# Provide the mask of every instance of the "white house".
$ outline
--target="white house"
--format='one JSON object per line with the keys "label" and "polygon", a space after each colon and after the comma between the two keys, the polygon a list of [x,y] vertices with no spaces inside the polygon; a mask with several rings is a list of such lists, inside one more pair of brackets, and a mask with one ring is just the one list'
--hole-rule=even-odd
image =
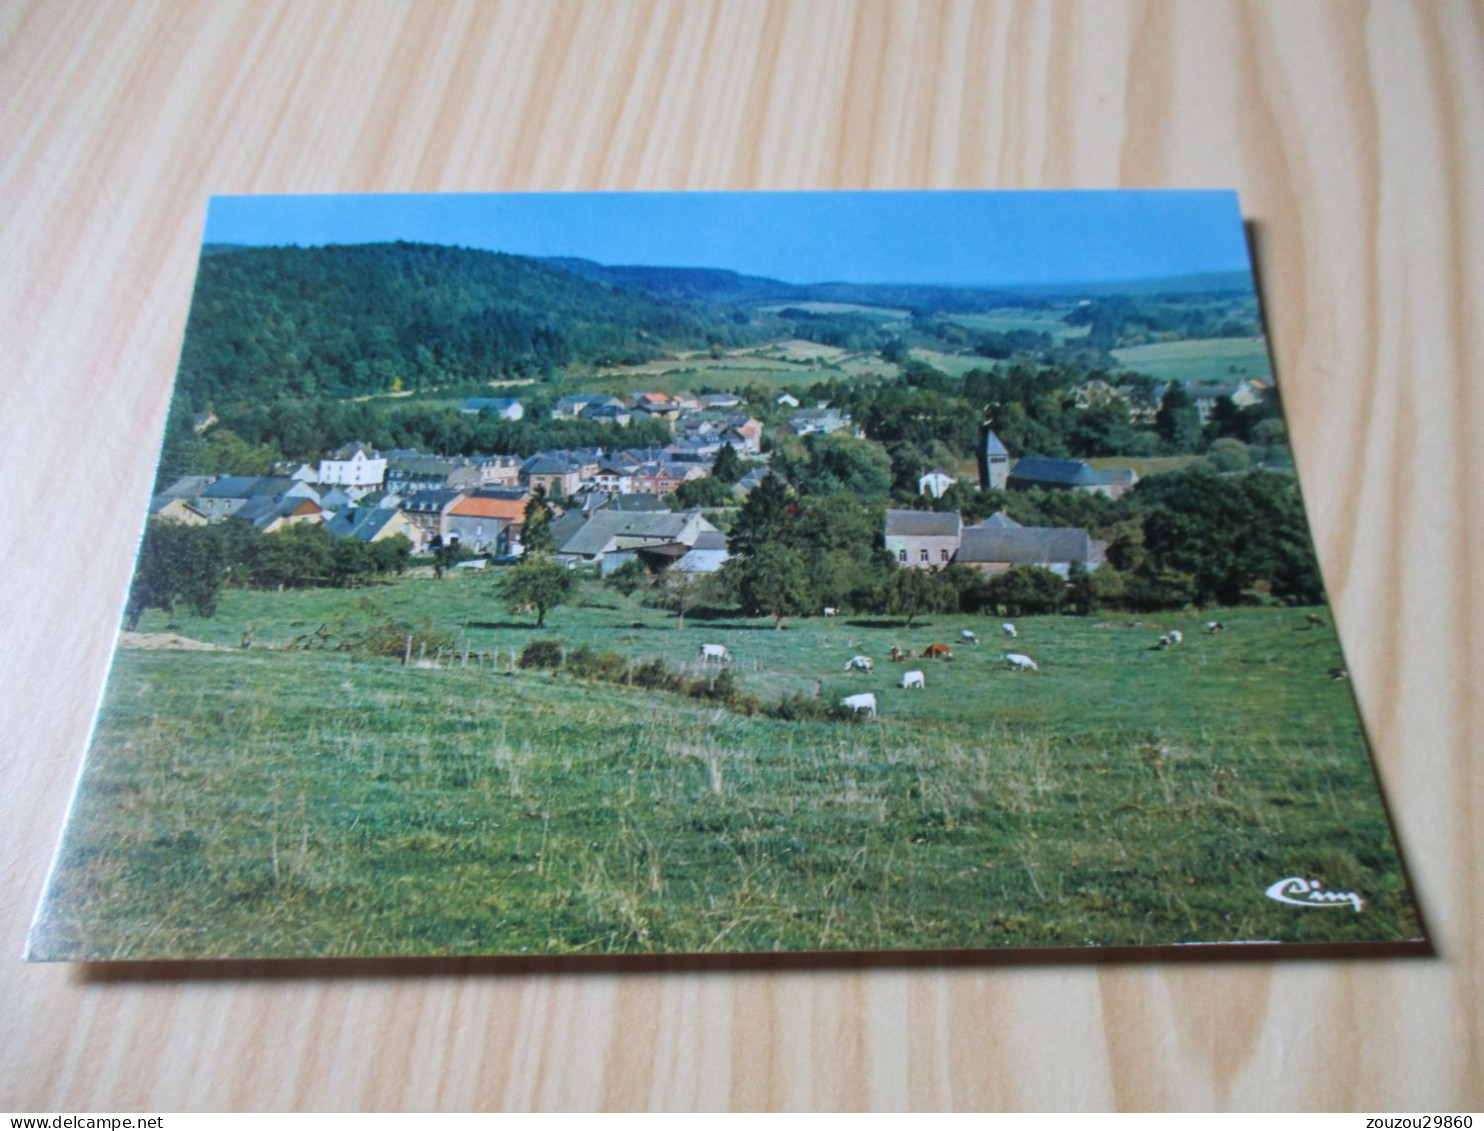
{"label": "white house", "polygon": [[318,483],[365,488],[380,486],[386,478],[387,460],[367,446],[358,444],[341,447],[319,462]]}

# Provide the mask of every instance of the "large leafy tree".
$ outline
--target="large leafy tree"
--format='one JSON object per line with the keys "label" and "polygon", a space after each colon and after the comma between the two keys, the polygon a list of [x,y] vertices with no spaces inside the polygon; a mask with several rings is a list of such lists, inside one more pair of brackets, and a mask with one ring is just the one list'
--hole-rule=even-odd
{"label": "large leafy tree", "polygon": [[764,544],[746,555],[730,558],[723,567],[723,581],[735,594],[744,614],[754,616],[769,615],[775,618],[775,628],[781,628],[784,616],[803,612],[808,606],[810,596],[803,560],[797,552],[781,544]]}
{"label": "large leafy tree", "polygon": [[126,629],[136,630],[143,613],[151,607],[173,613],[177,602],[185,603],[200,617],[214,616],[224,573],[222,550],[215,528],[207,526],[189,526],[166,520],[155,519],[147,525],[125,611]]}
{"label": "large leafy tree", "polygon": [[574,584],[571,573],[564,564],[544,555],[533,555],[528,554],[522,561],[509,569],[498,583],[498,595],[514,613],[533,607],[537,613],[537,628],[542,628],[548,611],[564,603],[573,592]]}

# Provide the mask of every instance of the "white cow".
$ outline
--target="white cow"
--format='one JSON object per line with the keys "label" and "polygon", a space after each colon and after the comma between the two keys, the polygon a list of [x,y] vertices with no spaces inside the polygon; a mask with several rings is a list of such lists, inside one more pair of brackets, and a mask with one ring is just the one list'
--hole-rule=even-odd
{"label": "white cow", "polygon": [[979,640],[976,634],[970,630],[965,629],[961,631],[961,637],[964,641],[978,645]]}
{"label": "white cow", "polygon": [[858,713],[862,710],[866,711],[870,717],[877,717],[877,700],[874,693],[863,693],[845,697],[841,701],[841,706],[848,708],[854,713]]}
{"label": "white cow", "polygon": [[1004,622],[1001,626],[1003,632],[1007,637],[1014,638],[1018,637],[1018,633],[1015,624],[1008,622]]}
{"label": "white cow", "polygon": [[1038,665],[1028,656],[1018,653],[1007,653],[1006,660],[1012,670],[1023,670],[1038,671]]}
{"label": "white cow", "polygon": [[845,666],[844,671],[857,670],[868,673],[872,671],[874,666],[874,662],[870,657],[863,655],[856,655],[851,658]]}
{"label": "white cow", "polygon": [[701,644],[700,649],[700,655],[703,664],[713,660],[720,664],[730,662],[731,658],[727,649],[722,644]]}
{"label": "white cow", "polygon": [[1179,630],[1173,629],[1168,631],[1168,637],[1173,644],[1178,645],[1183,642],[1183,633]]}
{"label": "white cow", "polygon": [[836,616],[838,609],[834,607],[827,606],[823,608],[823,615],[826,617],[832,617]]}
{"label": "white cow", "polygon": [[925,675],[923,671],[919,670],[912,670],[904,673],[901,682],[901,687],[905,689],[914,688],[925,689]]}

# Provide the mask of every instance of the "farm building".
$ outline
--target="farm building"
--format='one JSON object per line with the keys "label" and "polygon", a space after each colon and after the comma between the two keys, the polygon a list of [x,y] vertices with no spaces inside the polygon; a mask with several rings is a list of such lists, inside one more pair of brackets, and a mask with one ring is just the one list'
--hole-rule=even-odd
{"label": "farm building", "polygon": [[899,565],[917,568],[933,568],[948,564],[959,549],[963,530],[962,520],[957,513],[891,509],[886,512],[884,532],[885,547]]}
{"label": "farm building", "polygon": [[1015,566],[1036,566],[1050,570],[1066,578],[1074,562],[1091,571],[1103,564],[1107,544],[1091,537],[1085,528],[1064,528],[1020,527],[986,523],[964,528],[960,547],[953,561],[988,574],[1003,572]]}
{"label": "farm building", "polygon": [[551,528],[557,548],[557,559],[574,564],[597,565],[604,576],[636,556],[657,567],[679,563],[700,548],[700,556],[691,557],[687,569],[702,572],[720,567],[726,556],[724,536],[719,546],[713,536],[720,536],[720,531],[698,512],[625,512],[604,509],[587,516],[571,513],[554,521]]}

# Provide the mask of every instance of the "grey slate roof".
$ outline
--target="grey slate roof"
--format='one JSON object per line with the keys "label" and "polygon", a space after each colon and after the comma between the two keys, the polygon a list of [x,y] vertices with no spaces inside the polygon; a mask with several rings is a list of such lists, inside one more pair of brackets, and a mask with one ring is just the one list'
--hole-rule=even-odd
{"label": "grey slate roof", "polygon": [[370,506],[362,506],[343,510],[324,525],[328,533],[339,538],[354,537],[367,542],[372,541],[397,514],[397,510]]}
{"label": "grey slate roof", "polygon": [[[978,526],[983,527],[1002,529],[1019,529],[1023,526],[1003,512],[997,512],[986,519]],[[970,529],[976,529],[970,526],[966,531]]]}
{"label": "grey slate roof", "polygon": [[677,542],[693,515],[673,512],[630,513],[608,510],[600,510],[587,517],[586,521],[568,535],[567,528],[560,526],[561,520],[553,524],[552,530],[560,553],[594,556],[613,548],[632,548],[648,544]]}
{"label": "grey slate roof", "polygon": [[1008,479],[1026,484],[1073,487],[1078,486],[1103,486],[1106,482],[1100,474],[1083,461],[1044,458],[1040,457],[1027,457],[1017,461],[1011,471]]}
{"label": "grey slate roof", "polygon": [[1085,528],[1044,528],[1032,527],[1010,528],[978,526],[964,528],[961,545],[955,560],[962,563],[1008,563],[1012,565],[1037,565],[1078,561],[1090,565],[1102,563],[1104,545],[1091,537]]}
{"label": "grey slate roof", "polygon": [[953,537],[958,536],[962,528],[962,521],[957,513],[891,509],[886,512],[885,532],[886,536],[936,536]]}
{"label": "grey slate roof", "polygon": [[176,481],[160,493],[165,496],[184,498],[192,498],[202,494],[216,481],[214,476],[186,476]]}

